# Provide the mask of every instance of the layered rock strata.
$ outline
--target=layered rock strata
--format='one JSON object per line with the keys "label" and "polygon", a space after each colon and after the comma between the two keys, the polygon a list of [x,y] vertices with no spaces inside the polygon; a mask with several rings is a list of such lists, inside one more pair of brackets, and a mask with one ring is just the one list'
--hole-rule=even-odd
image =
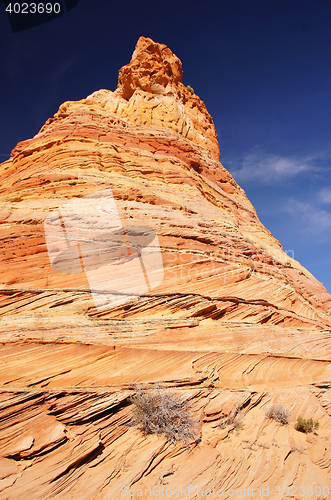
{"label": "layered rock strata", "polygon": [[[165,45],[140,37],[130,63],[121,69],[116,91],[100,90],[78,102],[65,102],[34,138],[17,144],[9,160],[0,165],[1,282],[0,289],[1,345],[0,382],[2,389],[0,401],[0,499],[77,498],[83,500],[121,498],[121,487],[148,488],[163,484],[163,476],[171,489],[193,485],[203,488],[252,488],[256,497],[260,486],[275,491],[278,486],[331,487],[330,451],[331,415],[331,298],[324,286],[286,252],[260,221],[245,194],[221,163],[214,124],[201,99],[182,84],[182,63]],[[57,272],[51,264],[45,234],[45,219],[69,202],[111,189],[123,227],[150,227],[156,232],[162,257],[164,278],[157,286],[130,301],[100,310],[96,307],[87,274]],[[201,422],[201,439],[189,448],[167,444],[163,436],[145,436],[129,424],[133,410],[129,397],[135,383],[171,387],[192,402]],[[284,404],[291,412],[290,424],[285,427],[265,417],[265,410],[271,403]],[[320,420],[319,433],[306,435],[293,429],[297,415]],[[220,424],[240,408],[245,417],[241,428]]]}

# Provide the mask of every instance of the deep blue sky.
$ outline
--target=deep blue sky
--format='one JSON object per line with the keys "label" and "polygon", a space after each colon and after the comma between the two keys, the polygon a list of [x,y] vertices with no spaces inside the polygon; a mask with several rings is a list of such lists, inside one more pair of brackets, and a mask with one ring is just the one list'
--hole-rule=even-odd
{"label": "deep blue sky", "polygon": [[0,42],[1,46],[0,95],[1,114],[0,161],[4,161],[17,142],[34,136],[47,119],[55,113],[63,101],[80,99],[101,88],[116,89],[119,68],[129,62],[137,40],[142,35],[166,44],[182,60],[185,85],[190,84],[205,103],[214,120],[219,138],[222,162],[244,189],[263,223],[293,256],[312,272],[331,292],[331,0],[261,0],[147,1],[80,0],[79,4],[67,14],[46,24],[13,34],[0,1]]}

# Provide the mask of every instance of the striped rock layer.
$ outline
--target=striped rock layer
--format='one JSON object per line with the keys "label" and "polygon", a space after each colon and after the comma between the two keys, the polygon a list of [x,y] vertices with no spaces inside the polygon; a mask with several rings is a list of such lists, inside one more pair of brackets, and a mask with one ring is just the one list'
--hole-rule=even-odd
{"label": "striped rock layer", "polygon": [[[327,487],[331,489],[331,315],[331,296],[309,272],[283,251],[280,244],[259,220],[251,202],[219,160],[218,142],[214,124],[202,100],[182,84],[182,63],[165,45],[140,37],[130,63],[120,70],[117,90],[100,90],[77,102],[65,102],[34,138],[18,143],[9,160],[0,165],[0,326],[2,341],[0,364],[0,499],[40,499],[48,498],[92,500],[121,498],[121,487],[185,489],[190,485],[204,489],[222,489],[226,498],[230,489],[252,489],[254,496],[259,496],[259,488],[269,488],[269,497],[281,499],[291,495],[275,493],[278,487],[290,487],[301,498],[311,498],[309,485],[317,498],[326,498]],[[65,205],[79,199],[90,199],[106,190],[113,195],[127,242],[132,228],[149,228],[156,236],[162,259],[163,280],[130,300],[98,308],[91,292],[91,277],[80,254],[84,272],[64,272],[50,261],[44,225],[49,215],[63,212]],[[199,438],[188,447],[168,443],[163,435],[143,435],[137,427],[131,425],[133,405],[130,398],[136,383],[172,389],[190,402],[194,413],[199,419]],[[270,404],[281,404],[292,413],[286,426],[264,416]],[[298,415],[320,421],[320,430],[305,435],[294,428]],[[91,230],[91,244],[95,246],[101,228],[97,219]],[[241,411],[242,424],[234,425],[234,416]],[[107,283],[107,272],[101,272],[100,284]],[[187,498],[200,498],[192,488]]]}

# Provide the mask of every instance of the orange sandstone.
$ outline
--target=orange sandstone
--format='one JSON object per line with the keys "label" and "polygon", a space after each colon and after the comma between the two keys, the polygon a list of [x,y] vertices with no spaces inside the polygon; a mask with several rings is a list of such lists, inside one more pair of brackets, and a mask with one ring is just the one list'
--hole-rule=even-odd
{"label": "orange sandstone", "polygon": [[[9,160],[0,165],[1,282],[0,305],[2,345],[0,363],[0,499],[98,499],[121,498],[121,487],[148,488],[159,485],[162,474],[172,468],[175,472],[164,477],[170,489],[195,485],[201,488],[252,488],[256,495],[260,486],[274,491],[280,485],[331,487],[330,437],[331,427],[331,296],[307,270],[284,253],[281,246],[259,220],[252,204],[219,160],[218,142],[214,124],[202,100],[183,85],[181,61],[164,45],[141,36],[129,64],[121,68],[116,91],[100,90],[77,102],[65,102],[34,138],[17,144]],[[162,254],[165,277],[160,285],[130,302],[101,311],[95,308],[86,274],[57,273],[50,265],[43,226],[48,215],[69,201],[111,188],[123,226],[149,226],[156,230]],[[162,436],[145,437],[129,424],[131,411],[128,397],[135,382],[170,386],[192,400],[201,418],[201,442],[193,443],[191,450],[166,444]],[[284,404],[292,413],[289,427],[264,418],[265,410],[270,403]],[[308,437],[294,430],[296,416],[320,420],[318,435]],[[242,428],[220,428],[223,418],[241,407],[245,416]]]}

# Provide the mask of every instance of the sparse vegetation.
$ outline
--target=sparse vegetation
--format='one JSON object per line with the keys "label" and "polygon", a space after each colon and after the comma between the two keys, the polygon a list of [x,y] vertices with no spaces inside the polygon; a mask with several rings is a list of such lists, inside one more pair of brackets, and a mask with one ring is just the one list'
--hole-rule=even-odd
{"label": "sparse vegetation", "polygon": [[300,416],[297,417],[297,422],[294,428],[300,432],[307,433],[313,432],[313,431],[318,429],[320,425],[318,421],[314,421],[312,418],[306,420]]}
{"label": "sparse vegetation", "polygon": [[244,241],[253,245],[255,245],[255,241],[252,237],[248,236],[244,236]]}
{"label": "sparse vegetation", "polygon": [[135,386],[136,392],[130,399],[134,405],[133,416],[133,423],[137,425],[145,435],[152,434],[164,434],[168,441],[175,443],[181,440],[187,447],[192,440],[196,440],[198,432],[199,424],[198,420],[192,416],[192,409],[190,404],[187,400],[183,400],[180,396],[171,391],[157,387],[154,389],[148,389],[142,386]]}
{"label": "sparse vegetation", "polygon": [[284,408],[281,404],[277,404],[279,405],[273,405],[269,408],[267,410],[265,414],[266,417],[270,419],[274,419],[275,420],[283,425],[285,425],[289,423],[290,415],[291,417],[291,412],[290,412]]}
{"label": "sparse vegetation", "polygon": [[190,85],[186,85],[188,86],[186,87],[188,91],[192,94],[194,94],[194,90]]}
{"label": "sparse vegetation", "polygon": [[240,410],[235,417],[233,423],[235,429],[239,429],[243,426],[243,422],[245,417],[245,414]]}
{"label": "sparse vegetation", "polygon": [[255,444],[259,447],[260,447],[264,449],[269,449],[270,447],[268,444],[264,443],[259,443]]}
{"label": "sparse vegetation", "polygon": [[304,449],[301,447],[295,446],[297,445],[292,445],[291,448],[291,453],[295,452],[299,452],[300,454],[304,452]]}
{"label": "sparse vegetation", "polygon": [[219,425],[222,428],[224,428],[232,424],[234,429],[238,429],[242,427],[243,421],[245,416],[244,413],[240,410],[236,409],[233,414],[231,414],[221,418],[221,421]]}

